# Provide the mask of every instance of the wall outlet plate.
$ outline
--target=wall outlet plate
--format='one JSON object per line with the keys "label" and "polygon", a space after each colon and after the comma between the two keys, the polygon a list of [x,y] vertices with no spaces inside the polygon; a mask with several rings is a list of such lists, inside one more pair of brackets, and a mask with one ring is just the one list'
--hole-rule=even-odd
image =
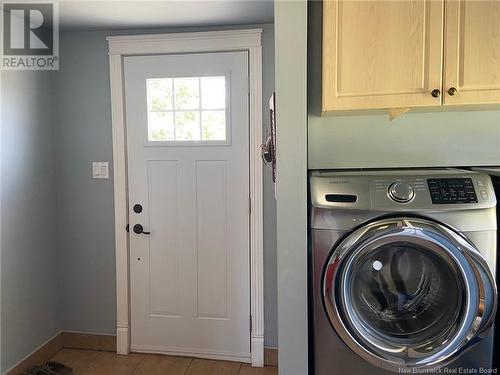
{"label": "wall outlet plate", "polygon": [[109,179],[109,163],[107,162],[92,162],[92,177],[95,179]]}

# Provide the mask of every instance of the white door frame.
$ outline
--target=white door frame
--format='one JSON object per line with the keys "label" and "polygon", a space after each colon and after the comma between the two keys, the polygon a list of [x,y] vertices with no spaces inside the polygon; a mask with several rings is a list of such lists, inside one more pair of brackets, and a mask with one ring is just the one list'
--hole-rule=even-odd
{"label": "white door frame", "polygon": [[184,53],[248,51],[249,61],[249,112],[250,156],[250,262],[251,348],[251,356],[252,366],[263,366],[264,358],[264,311],[263,288],[263,203],[262,190],[263,172],[260,150],[262,139],[262,54],[261,39],[262,29],[245,29],[209,32],[180,33],[107,37],[109,53],[112,119],[115,234],[116,266],[117,330],[117,353],[127,355],[130,351],[130,303],[129,240],[126,228],[128,221],[127,162],[123,71],[123,56]]}

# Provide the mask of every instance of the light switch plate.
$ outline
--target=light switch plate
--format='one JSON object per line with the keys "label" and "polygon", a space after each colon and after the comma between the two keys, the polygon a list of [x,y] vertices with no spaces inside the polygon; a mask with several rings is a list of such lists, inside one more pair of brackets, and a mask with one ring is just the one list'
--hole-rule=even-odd
{"label": "light switch plate", "polygon": [[109,179],[109,163],[107,162],[92,162],[92,177],[95,179]]}

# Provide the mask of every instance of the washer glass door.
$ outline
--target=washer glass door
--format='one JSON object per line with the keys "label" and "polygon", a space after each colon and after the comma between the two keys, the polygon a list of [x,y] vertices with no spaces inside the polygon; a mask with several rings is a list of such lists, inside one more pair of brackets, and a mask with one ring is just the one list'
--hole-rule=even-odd
{"label": "washer glass door", "polygon": [[357,353],[377,366],[396,371],[405,367],[423,367],[444,365],[464,349],[471,339],[489,326],[496,307],[496,291],[491,273],[479,254],[465,239],[443,226],[427,220],[407,218],[390,218],[373,223],[356,231],[346,238],[333,252],[325,270],[324,294],[326,309],[334,327],[344,341]]}
{"label": "washer glass door", "polygon": [[455,322],[463,312],[464,304],[464,283],[456,267],[424,247],[414,243],[400,241],[382,245],[368,255],[357,261],[348,280],[349,285],[345,300],[347,310],[352,313],[352,319],[360,328],[370,330],[384,340],[403,345],[414,345],[425,342],[426,350],[432,350],[451,329],[450,322]]}

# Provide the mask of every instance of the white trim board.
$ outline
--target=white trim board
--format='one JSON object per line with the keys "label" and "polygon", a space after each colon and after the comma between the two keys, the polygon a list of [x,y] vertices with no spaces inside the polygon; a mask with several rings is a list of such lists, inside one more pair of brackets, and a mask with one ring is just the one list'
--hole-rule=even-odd
{"label": "white trim board", "polygon": [[207,32],[160,34],[107,37],[109,51],[112,121],[115,225],[117,321],[117,353],[127,355],[130,351],[129,247],[128,234],[125,229],[128,222],[128,206],[124,95],[123,78],[123,57],[133,55],[149,55],[154,54],[247,51],[249,56],[250,162],[250,198],[251,204],[250,227],[250,271],[251,321],[252,325],[251,336],[251,366],[264,366],[264,313],[263,276],[263,171],[260,153],[260,146],[262,142],[262,54],[261,39],[262,29],[244,29]]}

